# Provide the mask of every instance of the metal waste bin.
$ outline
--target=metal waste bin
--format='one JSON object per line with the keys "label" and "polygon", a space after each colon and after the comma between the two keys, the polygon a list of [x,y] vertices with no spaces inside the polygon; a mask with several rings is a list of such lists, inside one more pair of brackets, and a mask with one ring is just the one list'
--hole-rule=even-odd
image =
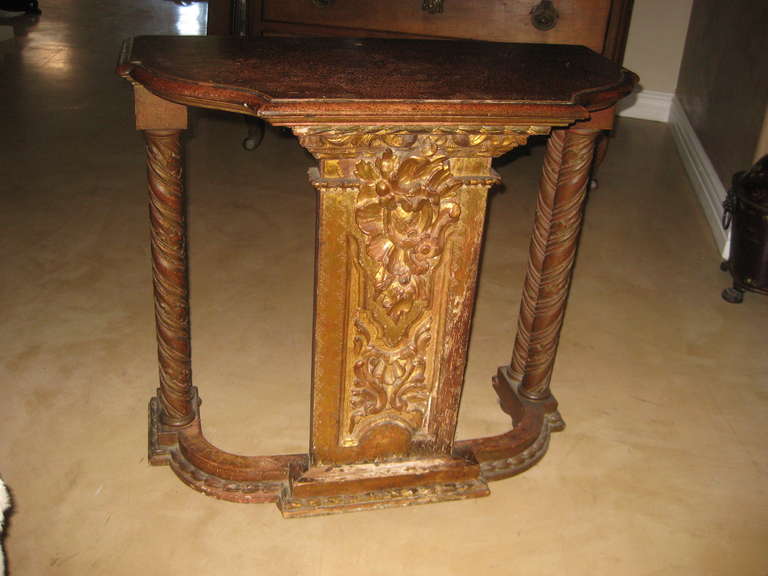
{"label": "metal waste bin", "polygon": [[731,226],[731,238],[729,259],[722,264],[721,268],[730,272],[733,279],[733,285],[722,292],[722,298],[731,303],[742,303],[744,291],[768,294],[768,155],[762,158],[748,171],[735,174],[727,197],[724,203],[723,226],[726,230]]}

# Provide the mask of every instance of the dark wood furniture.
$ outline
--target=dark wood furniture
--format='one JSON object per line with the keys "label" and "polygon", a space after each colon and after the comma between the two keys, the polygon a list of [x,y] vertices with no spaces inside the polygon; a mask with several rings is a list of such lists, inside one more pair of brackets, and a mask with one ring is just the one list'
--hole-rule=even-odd
{"label": "dark wood furniture", "polygon": [[[584,45],[621,65],[623,59],[634,0],[393,0],[385,2],[378,0],[209,0],[208,35],[280,36],[313,36],[451,38],[509,42],[527,42]],[[263,136],[264,125],[259,122],[249,122],[248,135],[242,143],[250,151],[258,146]],[[597,185],[596,172],[606,155],[608,140],[606,131],[597,141],[592,184]]]}
{"label": "dark wood furniture", "polygon": [[414,0],[394,0],[386,2],[379,0],[209,0],[208,35],[236,35],[242,33],[248,36],[281,35],[372,37],[424,37],[470,39],[506,42],[528,42],[584,45],[620,64],[623,58],[633,0]]}
{"label": "dark wood furniture", "polygon": [[0,0],[0,10],[11,12],[24,12],[28,14],[37,15],[41,14],[41,10],[39,9],[38,0]]}
{"label": "dark wood furniture", "polygon": [[[184,482],[215,497],[242,502],[277,502],[285,516],[300,516],[488,495],[487,482],[518,474],[540,460],[548,446],[550,432],[564,427],[549,387],[579,232],[591,157],[599,131],[611,127],[614,103],[634,87],[636,76],[584,47],[444,41],[196,37],[140,37],[125,44],[117,71],[134,84],[136,125],[146,136],[151,218],[153,271],[161,385],[150,405],[150,461],[170,465]],[[309,454],[248,457],[224,453],[203,437],[196,389],[192,387],[181,139],[190,105],[257,116],[276,126],[288,126],[319,162],[308,174],[318,193],[318,212],[311,434]],[[514,427],[499,436],[454,442],[483,230],[487,189],[500,179],[491,167],[491,159],[525,143],[531,135],[549,135],[512,362],[500,368],[493,382],[503,410],[511,416]]]}

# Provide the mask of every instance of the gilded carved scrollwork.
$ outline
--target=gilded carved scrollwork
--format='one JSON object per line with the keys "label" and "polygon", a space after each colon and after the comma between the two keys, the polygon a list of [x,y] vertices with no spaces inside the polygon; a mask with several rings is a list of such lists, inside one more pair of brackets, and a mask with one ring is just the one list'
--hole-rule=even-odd
{"label": "gilded carved scrollwork", "polygon": [[455,157],[498,156],[514,148],[525,144],[530,136],[548,134],[551,127],[523,125],[521,126],[466,126],[444,127],[350,127],[346,128],[306,127],[297,127],[293,129],[301,144],[319,159],[353,158],[365,152],[381,152],[388,148],[395,150],[404,149],[419,151],[426,156],[432,155],[437,151]]}
{"label": "gilded carved scrollwork", "polygon": [[351,444],[373,423],[388,417],[413,432],[420,430],[434,384],[427,375],[429,345],[432,338],[433,301],[435,270],[441,263],[447,240],[461,214],[458,196],[462,181],[452,176],[445,156],[398,156],[389,148],[373,160],[360,160],[354,169],[360,184],[354,207],[356,230],[353,241],[361,243],[357,264],[364,285],[361,301],[354,317],[353,380],[348,389],[350,409],[345,427],[345,442]]}
{"label": "gilded carved scrollwork", "polygon": [[[447,409],[434,404],[440,386],[460,386],[455,374],[442,373],[446,354],[465,354],[463,344],[449,350],[446,343],[463,342],[476,269],[486,190],[499,178],[491,169],[490,159],[526,142],[531,134],[547,133],[549,129],[532,126],[466,127],[294,127],[301,143],[322,163],[312,179],[317,189],[337,199],[330,203],[347,224],[337,230],[346,236],[346,277],[337,288],[345,291],[343,367],[340,371],[338,447],[357,447],[365,435],[382,424],[404,429],[409,436],[438,441],[430,422],[434,411]],[[440,414],[438,426],[450,426],[456,415]]]}
{"label": "gilded carved scrollwork", "polygon": [[366,325],[359,318],[356,322],[354,379],[349,391],[350,399],[350,413],[344,434],[345,445],[354,445],[361,435],[377,423],[386,419],[393,420],[413,432],[420,429],[432,389],[426,375],[428,346],[431,339],[430,321],[426,321],[418,327],[412,340],[399,347],[391,348],[377,344]]}
{"label": "gilded carved scrollwork", "polygon": [[367,307],[388,346],[397,346],[410,328],[430,305],[433,271],[439,263],[445,247],[447,237],[461,213],[457,193],[463,183],[451,175],[445,158],[440,155],[432,158],[415,156],[399,159],[388,149],[373,162],[362,160],[357,164],[355,172],[361,183],[355,206],[355,220],[364,241],[364,265],[370,279],[369,295]]}

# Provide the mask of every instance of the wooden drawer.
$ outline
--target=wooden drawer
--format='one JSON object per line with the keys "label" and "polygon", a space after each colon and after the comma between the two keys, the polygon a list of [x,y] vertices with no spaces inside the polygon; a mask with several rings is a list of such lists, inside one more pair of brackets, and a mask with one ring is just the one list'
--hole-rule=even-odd
{"label": "wooden drawer", "polygon": [[559,16],[556,26],[546,32],[533,27],[530,13],[540,0],[444,0],[444,12],[432,14],[422,9],[422,0],[332,0],[328,5],[310,0],[262,0],[260,33],[269,34],[426,36],[479,39],[493,41],[583,44],[598,52],[603,50],[612,0],[553,0]]}

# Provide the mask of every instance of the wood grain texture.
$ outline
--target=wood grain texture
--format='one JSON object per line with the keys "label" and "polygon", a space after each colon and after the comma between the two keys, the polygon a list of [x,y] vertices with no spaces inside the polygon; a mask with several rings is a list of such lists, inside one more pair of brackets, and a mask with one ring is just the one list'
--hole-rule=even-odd
{"label": "wood grain texture", "polygon": [[264,456],[243,456],[229,453],[219,449],[208,442],[202,433],[197,392],[192,388],[192,404],[195,414],[194,419],[187,426],[181,427],[167,425],[162,422],[162,410],[159,391],[157,397],[151,399],[149,407],[149,462],[153,465],[169,465],[180,479],[189,486],[208,495],[224,500],[242,503],[254,503],[277,502],[281,492],[289,479],[289,472],[292,467],[307,468],[307,454]]}
{"label": "wood grain texture", "polygon": [[[448,8],[437,14],[428,13],[416,2],[381,2],[377,0],[338,0],[328,3],[317,3],[306,0],[260,0],[249,4],[247,12],[249,36],[330,36],[360,38],[384,37],[395,38],[462,38],[486,41],[574,44],[586,46],[620,65],[623,61],[633,4],[633,0],[560,0],[554,4],[559,18],[552,30],[540,31],[533,25],[531,10],[539,4],[534,2],[487,0],[452,0]],[[604,159],[608,143],[607,134],[602,138],[594,163],[595,174]],[[224,12],[224,8],[213,5],[208,10]]]}
{"label": "wood grain texture", "polygon": [[136,130],[147,130],[158,129],[165,130],[174,129],[183,130],[188,128],[188,114],[185,106],[160,98],[149,91],[143,85],[137,84],[133,86],[134,98],[135,122]]}
{"label": "wood grain texture", "polygon": [[634,1],[635,0],[614,0],[612,2],[605,34],[605,40],[601,53],[606,57],[619,64],[623,63]]}
{"label": "wood grain texture", "polygon": [[529,352],[532,327],[541,286],[541,276],[544,264],[544,257],[552,223],[552,214],[556,198],[558,179],[563,157],[563,148],[565,141],[565,131],[557,131],[549,138],[539,185],[533,230],[532,230],[527,272],[525,277],[518,320],[518,328],[510,366],[510,373],[514,380],[521,381],[524,375]]}
{"label": "wood grain texture", "polygon": [[630,91],[637,77],[584,47],[549,45],[448,41],[312,38],[268,38],[246,39],[218,37],[137,37],[124,48],[117,72],[141,84],[160,97],[183,104],[223,109],[261,116],[275,124],[341,124],[351,122],[394,125],[398,122],[447,124],[455,123],[491,125],[562,119],[568,122],[589,118],[589,110],[605,108]]}
{"label": "wood grain texture", "polygon": [[189,314],[184,194],[183,193],[180,130],[145,130],[151,231],[151,248],[160,377],[160,397],[162,408],[162,419],[165,424],[177,426],[188,424],[193,418],[191,383],[190,321]]}
{"label": "wood grain texture", "polygon": [[[245,42],[228,39],[160,37],[140,39],[125,46],[118,71],[136,86],[140,126],[146,128],[153,267],[161,387],[150,405],[149,462],[169,465],[184,483],[207,494],[235,502],[277,502],[286,518],[487,496],[487,482],[517,474],[536,463],[545,454],[551,433],[564,427],[549,386],[568,290],[594,141],[617,99],[630,90],[637,77],[584,48],[454,43],[441,45],[455,56],[450,59],[434,51],[437,44],[311,40]],[[190,332],[180,131],[190,104],[263,116],[273,123],[288,125],[319,162],[309,173],[319,197],[311,436],[309,454],[246,456],[227,453],[210,444],[203,436],[197,394],[191,383]],[[501,368],[493,381],[502,409],[512,418],[512,429],[496,436],[455,442],[488,188],[498,180],[490,160],[554,128],[542,177],[519,335],[512,366]],[[511,82],[502,87],[493,74]]]}
{"label": "wood grain texture", "polygon": [[521,393],[528,398],[543,399],[550,395],[549,386],[566,305],[570,281],[583,214],[583,207],[596,138],[601,134],[597,129],[555,130],[549,138],[540,187],[529,258],[518,323],[518,331],[511,364],[511,376],[517,380],[522,380]]}

